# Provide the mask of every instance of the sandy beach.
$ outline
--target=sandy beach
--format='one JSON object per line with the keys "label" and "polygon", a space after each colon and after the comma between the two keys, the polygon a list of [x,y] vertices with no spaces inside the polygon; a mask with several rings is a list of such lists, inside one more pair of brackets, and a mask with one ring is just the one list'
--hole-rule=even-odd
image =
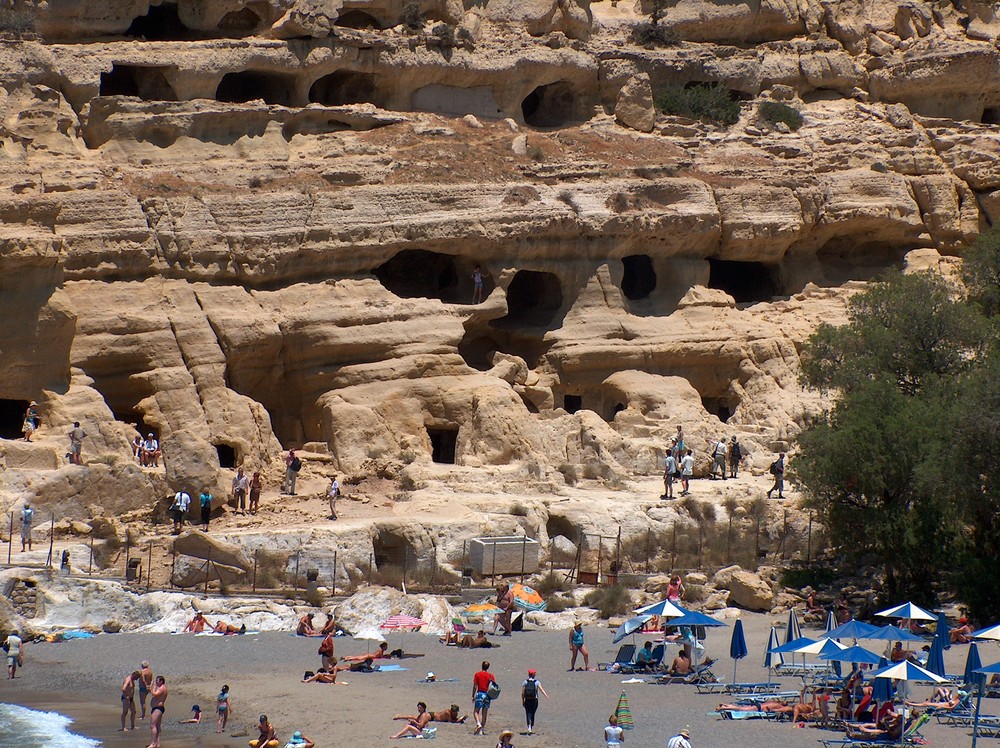
{"label": "sandy beach", "polygon": [[[542,701],[537,718],[537,735],[515,737],[515,746],[602,746],[602,729],[624,688],[636,723],[628,736],[630,745],[660,746],[679,729],[689,724],[695,746],[817,746],[817,739],[833,733],[766,721],[731,722],[710,715],[722,698],[697,694],[693,687],[621,683],[632,676],[600,672],[568,672],[567,632],[528,630],[509,638],[497,637],[498,649],[469,651],[439,644],[436,637],[413,634],[390,635],[390,645],[424,656],[391,661],[407,670],[372,674],[347,674],[345,686],[300,683],[304,671],[318,668],[317,640],[276,633],[227,638],[159,635],[112,635],[30,647],[28,664],[19,678],[0,687],[0,700],[65,713],[76,719],[73,730],[99,739],[107,746],[145,746],[149,741],[148,723],[143,722],[136,733],[118,733],[118,689],[124,673],[147,658],[170,687],[163,746],[245,746],[260,712],[268,715],[284,741],[298,728],[322,747],[337,745],[382,746],[402,724],[391,720],[394,713],[413,713],[419,699],[436,711],[456,702],[465,714],[471,708],[471,678],[485,655],[504,690],[490,712],[486,738],[472,737],[473,725],[437,724],[441,746],[494,745],[501,729],[524,730],[519,688],[528,667],[533,667],[551,699]],[[765,680],[762,656],[772,617],[747,613],[743,619],[751,655],[739,663],[738,680]],[[728,657],[730,628],[710,630],[706,651],[719,660],[714,672],[726,680],[732,680],[732,661]],[[616,651],[611,630],[594,625],[585,629],[592,666],[611,659]],[[230,684],[234,714],[225,735],[215,735],[214,698],[223,683]],[[969,740],[967,730],[930,724],[921,732],[933,745],[961,746]],[[948,672],[962,672],[968,647],[956,645],[944,654]],[[365,652],[365,643],[338,637],[337,656]],[[196,702],[206,711],[202,725],[179,725]],[[984,664],[997,660],[1000,654],[994,645],[981,646]],[[801,687],[799,678],[779,679],[787,689]],[[438,676],[436,684],[418,683],[430,670]],[[930,686],[916,686],[912,693],[923,699]],[[984,702],[984,713],[999,712],[992,701]]]}

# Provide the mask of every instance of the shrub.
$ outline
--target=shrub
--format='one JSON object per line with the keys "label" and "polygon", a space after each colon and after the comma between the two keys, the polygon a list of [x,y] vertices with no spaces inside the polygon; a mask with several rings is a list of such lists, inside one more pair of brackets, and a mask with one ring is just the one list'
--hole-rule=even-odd
{"label": "shrub", "polygon": [[531,146],[528,150],[528,155],[532,160],[537,162],[541,162],[545,160],[545,155],[544,151],[541,147],[537,146]]}
{"label": "shrub", "polygon": [[570,608],[573,607],[572,601],[560,596],[545,597],[546,605],[545,612],[556,613],[561,612]]}
{"label": "shrub", "polygon": [[472,33],[469,29],[463,27],[458,30],[457,37],[465,49],[472,51],[475,49],[475,39]]}
{"label": "shrub", "polygon": [[516,502],[510,506],[509,510],[509,514],[513,516],[526,517],[529,515],[529,511],[528,507],[521,503]]}
{"label": "shrub", "polygon": [[598,610],[601,617],[606,618],[631,612],[633,605],[632,597],[628,589],[622,585],[616,585],[594,589],[585,596],[584,603]]}
{"label": "shrub", "polygon": [[408,465],[414,462],[416,458],[416,454],[411,450],[405,450],[400,453],[400,458],[403,463]]}
{"label": "shrub", "polygon": [[34,18],[31,12],[26,10],[20,10],[8,7],[0,7],[0,32],[8,32],[16,36],[20,36],[24,34],[31,34],[34,30]]}
{"label": "shrub", "polygon": [[803,125],[803,118],[800,112],[795,108],[781,102],[771,101],[765,101],[760,104],[758,109],[760,116],[772,124],[776,124],[780,122],[785,124],[793,131],[797,130]]}
{"label": "shrub", "polygon": [[740,118],[740,104],[731,97],[727,88],[717,82],[709,84],[697,84],[687,88],[670,88],[660,93],[656,98],[656,107],[664,113],[728,125],[735,124]]}
{"label": "shrub", "polygon": [[566,591],[568,586],[564,575],[553,571],[550,571],[533,585],[535,590],[545,598],[557,592]]}
{"label": "shrub", "polygon": [[669,47],[678,46],[682,40],[677,31],[670,26],[645,21],[636,24],[631,28],[630,39],[635,44],[646,47]]}
{"label": "shrub", "polygon": [[404,491],[411,491],[418,490],[421,486],[419,482],[409,474],[403,474],[400,479],[400,488]]}
{"label": "shrub", "polygon": [[419,3],[415,2],[409,2],[403,9],[401,17],[401,23],[411,30],[418,31],[424,28],[426,22],[421,11]]}
{"label": "shrub", "polygon": [[456,34],[455,27],[449,24],[442,23],[433,27],[431,34],[438,40],[440,46],[450,48],[456,46]]}

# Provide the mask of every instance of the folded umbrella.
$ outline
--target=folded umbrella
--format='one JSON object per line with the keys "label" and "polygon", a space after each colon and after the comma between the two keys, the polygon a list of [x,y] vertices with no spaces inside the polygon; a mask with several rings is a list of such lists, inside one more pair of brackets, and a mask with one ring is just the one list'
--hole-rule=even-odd
{"label": "folded umbrella", "polygon": [[937,675],[945,676],[944,651],[944,645],[940,636],[936,634],[933,638],[927,658],[926,668]]}
{"label": "folded umbrella", "polygon": [[742,620],[737,619],[732,635],[730,649],[730,656],[734,661],[734,669],[733,682],[737,683],[737,664],[739,660],[747,656],[748,652],[743,626]]}
{"label": "folded umbrella", "polygon": [[968,689],[975,685],[982,689],[984,679],[978,673],[982,666],[977,644],[973,641],[970,645],[964,671],[964,679]]}

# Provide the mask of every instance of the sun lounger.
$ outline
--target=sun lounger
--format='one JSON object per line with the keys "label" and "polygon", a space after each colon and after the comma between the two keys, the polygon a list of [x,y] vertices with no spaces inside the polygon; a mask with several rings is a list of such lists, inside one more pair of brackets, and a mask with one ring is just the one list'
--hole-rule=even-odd
{"label": "sun lounger", "polygon": [[780,684],[771,682],[740,682],[734,683],[724,684],[724,692],[729,693],[767,694],[777,692],[780,688]]}
{"label": "sun lounger", "polygon": [[800,677],[814,675],[822,673],[827,673],[830,669],[829,665],[808,663],[807,664],[797,663],[782,663],[774,668],[776,674],[780,676]]}
{"label": "sun lounger", "polygon": [[727,690],[731,684],[730,684],[719,681],[716,682],[696,683],[696,689],[699,694],[716,694],[731,693]]}
{"label": "sun lounger", "polygon": [[780,715],[774,712],[759,710],[754,711],[732,710],[721,710],[717,713],[724,719],[733,720],[762,719],[777,719]]}
{"label": "sun lounger", "polygon": [[609,663],[598,663],[598,670],[610,670],[615,664],[619,667],[614,669],[617,671],[622,667],[628,667],[633,660],[636,650],[636,645],[632,644],[623,644],[619,649],[614,661]]}

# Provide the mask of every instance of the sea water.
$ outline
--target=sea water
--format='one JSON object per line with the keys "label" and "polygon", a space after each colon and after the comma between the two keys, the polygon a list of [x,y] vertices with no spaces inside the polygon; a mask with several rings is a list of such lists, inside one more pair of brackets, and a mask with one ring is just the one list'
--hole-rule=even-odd
{"label": "sea water", "polygon": [[0,748],[97,748],[102,744],[98,741],[72,733],[68,728],[72,721],[69,717],[53,712],[36,711],[14,704],[0,703]]}

